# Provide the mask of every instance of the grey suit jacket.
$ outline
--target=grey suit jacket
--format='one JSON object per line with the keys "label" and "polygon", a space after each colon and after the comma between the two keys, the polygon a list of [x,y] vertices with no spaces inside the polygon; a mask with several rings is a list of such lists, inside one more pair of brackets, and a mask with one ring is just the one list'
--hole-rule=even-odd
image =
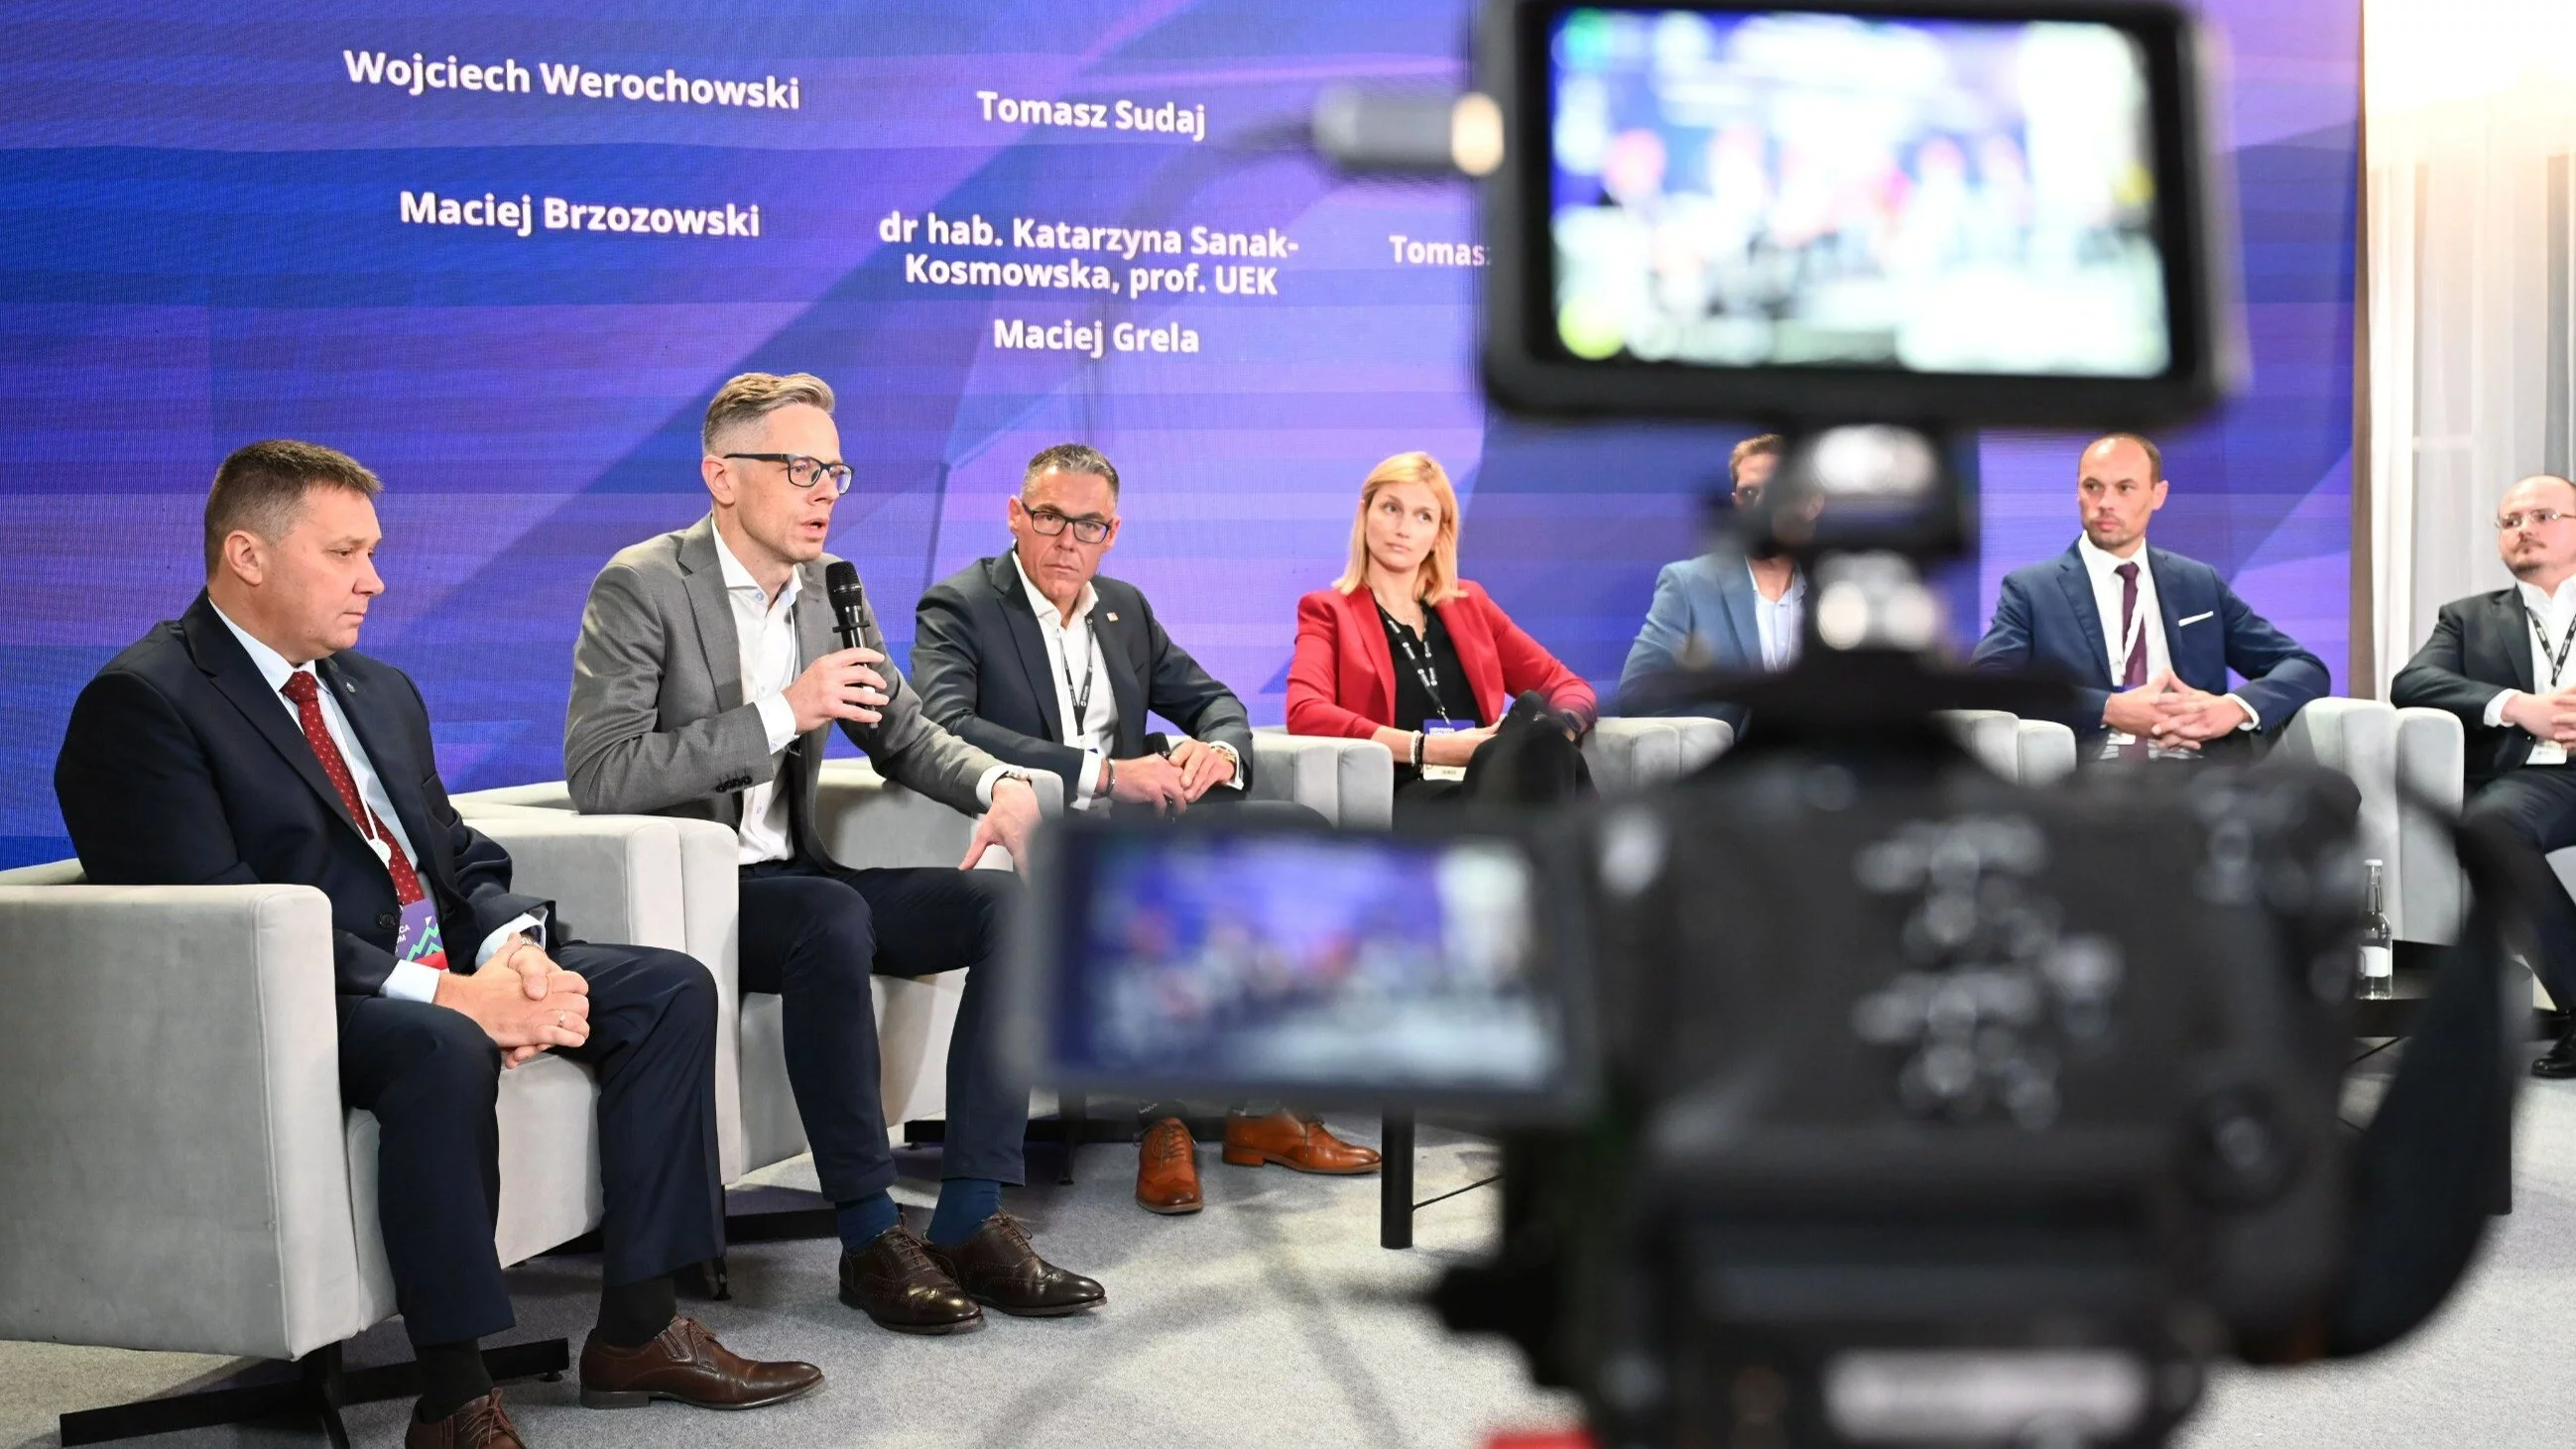
{"label": "grey suit jacket", "polygon": [[[651,813],[706,819],[739,829],[742,791],[783,772],[796,848],[813,861],[831,860],[813,826],[813,806],[828,726],[805,733],[773,757],[757,707],[743,692],[738,637],[719,564],[712,514],[690,527],[633,545],[614,556],[593,581],[576,650],[565,740],[566,777],[576,808],[587,813]],[[925,715],[919,694],[888,664],[892,692],[877,724],[842,726],[884,777],[970,815],[981,811],[977,783],[1000,761],[945,731]],[[828,555],[802,566],[793,615],[801,664],[838,648],[824,578]],[[862,642],[882,653],[884,641],[871,605],[862,613]]]}
{"label": "grey suit jacket", "polygon": [[1743,712],[1739,706],[1684,703],[1643,710],[1630,698],[1637,687],[1662,675],[1687,668],[1753,673],[1763,669],[1756,593],[1745,557],[1732,548],[1722,548],[1699,557],[1666,565],[1659,574],[1652,605],[1623,666],[1620,679],[1621,713],[1716,714],[1741,728]]}

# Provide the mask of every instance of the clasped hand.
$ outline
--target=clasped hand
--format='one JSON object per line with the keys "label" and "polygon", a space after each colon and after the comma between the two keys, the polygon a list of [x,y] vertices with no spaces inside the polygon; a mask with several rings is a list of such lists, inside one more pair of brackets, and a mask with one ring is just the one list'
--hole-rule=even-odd
{"label": "clasped hand", "polygon": [[1159,814],[1178,814],[1205,796],[1208,791],[1233,779],[1236,767],[1231,755],[1195,739],[1183,738],[1167,755],[1146,755],[1114,762],[1111,798],[1124,803],[1149,805]]}
{"label": "clasped hand", "polygon": [[802,735],[835,720],[872,725],[881,719],[881,709],[891,699],[887,679],[875,666],[883,663],[886,657],[875,649],[844,649],[817,657],[783,693],[794,714],[795,728]]}
{"label": "clasped hand", "polygon": [[2516,693],[2503,711],[2504,721],[2523,730],[2538,739],[2553,741],[2564,746],[2576,746],[2576,684],[2548,694]]}
{"label": "clasped hand", "polygon": [[2112,694],[2106,703],[2102,722],[2108,727],[2148,741],[2159,747],[2193,749],[2240,728],[2250,719],[2243,706],[2231,698],[2196,689],[2176,679],[2169,667],[2139,688]]}
{"label": "clasped hand", "polygon": [[434,1002],[466,1014],[502,1049],[504,1068],[514,1068],[553,1046],[581,1046],[588,1038],[590,1001],[586,979],[558,965],[538,946],[522,937],[505,945],[473,973],[442,972]]}

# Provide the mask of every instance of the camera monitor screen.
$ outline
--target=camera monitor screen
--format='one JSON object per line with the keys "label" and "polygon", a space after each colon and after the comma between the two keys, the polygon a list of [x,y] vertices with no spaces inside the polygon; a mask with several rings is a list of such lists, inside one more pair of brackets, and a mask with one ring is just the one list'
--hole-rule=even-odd
{"label": "camera monitor screen", "polygon": [[1556,340],[1573,357],[1740,367],[1803,365],[1889,367],[1918,372],[2158,377],[2171,365],[2146,54],[2123,30],[2094,23],[1929,19],[1793,12],[1581,9],[1554,16],[1549,83]]}
{"label": "camera monitor screen", "polygon": [[2195,416],[2238,374],[2237,330],[2223,277],[2226,184],[2204,149],[2199,119],[2200,29],[2188,9],[2167,0],[1777,0],[1761,4],[1593,6],[1554,0],[1486,0],[1495,25],[1480,42],[1479,81],[1505,100],[1507,154],[1485,190],[1486,234],[1493,261],[1483,359],[1488,386],[1507,405],[1539,413],[1741,418],[1796,429],[1882,419],[1941,427],[2158,425]]}
{"label": "camera monitor screen", "polygon": [[1044,1031],[1053,1076],[1071,1083],[1164,1092],[1278,1089],[1347,1099],[1535,1099],[1557,1095],[1568,1074],[1564,941],[1539,893],[1538,866],[1509,836],[1424,838],[1150,826],[1059,832],[1050,941],[1043,947],[1050,998]]}

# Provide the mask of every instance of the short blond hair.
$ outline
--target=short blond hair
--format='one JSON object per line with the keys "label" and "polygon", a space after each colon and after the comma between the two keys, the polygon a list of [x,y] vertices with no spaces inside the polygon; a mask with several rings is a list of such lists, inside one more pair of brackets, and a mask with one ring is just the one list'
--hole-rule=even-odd
{"label": "short blond hair", "polygon": [[1350,539],[1347,568],[1333,586],[1347,596],[1365,585],[1369,560],[1366,542],[1366,521],[1375,497],[1386,488],[1400,484],[1418,484],[1432,491],[1441,509],[1438,532],[1431,552],[1418,567],[1416,595],[1422,602],[1440,603],[1462,594],[1457,565],[1459,510],[1454,489],[1442,466],[1427,452],[1414,451],[1391,456],[1374,467],[1364,480]]}
{"label": "short blond hair", "polygon": [[831,386],[811,373],[775,374],[748,372],[731,377],[708,404],[702,430],[702,447],[706,456],[716,456],[718,436],[738,426],[752,424],[783,407],[799,404],[814,406],[829,416],[836,404]]}
{"label": "short blond hair", "polygon": [[1733,447],[1729,455],[1728,470],[1730,486],[1738,480],[1743,465],[1748,459],[1759,456],[1781,457],[1785,450],[1785,441],[1782,435],[1775,433],[1765,433],[1743,439]]}

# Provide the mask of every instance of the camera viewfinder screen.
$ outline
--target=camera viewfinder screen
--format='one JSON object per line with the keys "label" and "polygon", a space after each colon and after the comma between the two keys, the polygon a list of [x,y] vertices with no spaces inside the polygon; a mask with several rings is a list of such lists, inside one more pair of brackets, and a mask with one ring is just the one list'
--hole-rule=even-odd
{"label": "camera viewfinder screen", "polygon": [[1885,18],[1799,12],[1585,9],[1562,12],[1549,36],[1550,220],[1554,243],[1552,341],[1577,360],[1734,368],[1800,366],[1956,374],[2154,378],[2168,372],[2172,355],[2146,54],[2132,37],[2104,23]]}
{"label": "camera viewfinder screen", "polygon": [[1198,837],[1147,831],[1105,841],[1087,874],[1055,1031],[1060,1065],[1118,1079],[1511,1095],[1549,1091],[1565,1067],[1560,1007],[1541,959],[1530,860],[1509,842],[1468,838],[1428,841],[1276,835]]}

